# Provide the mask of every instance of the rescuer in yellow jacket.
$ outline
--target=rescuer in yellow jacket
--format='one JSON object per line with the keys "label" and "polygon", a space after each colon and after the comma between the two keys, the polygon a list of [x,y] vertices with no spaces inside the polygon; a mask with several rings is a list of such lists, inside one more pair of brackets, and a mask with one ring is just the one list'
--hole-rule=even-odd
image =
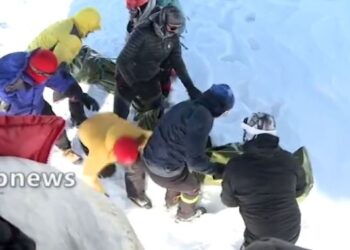
{"label": "rescuer in yellow jacket", "polygon": [[143,163],[140,159],[140,155],[152,132],[142,129],[119,117],[113,113],[100,113],[84,121],[79,128],[78,135],[87,157],[84,162],[84,168],[83,172],[85,181],[99,192],[105,192],[98,177],[100,172],[107,166],[116,163],[125,167],[125,181],[127,194],[128,198],[141,207],[148,208],[152,207],[151,200],[145,195],[145,173]]}
{"label": "rescuer in yellow jacket", "polygon": [[82,46],[82,39],[86,38],[88,34],[97,30],[101,29],[101,19],[99,13],[93,8],[85,8],[80,11],[74,16],[64,20],[56,22],[48,27],[39,34],[30,44],[28,48],[31,51],[40,48],[48,49],[52,50],[57,57],[60,63],[64,62],[65,63],[70,64],[73,60],[78,54]]}
{"label": "rescuer in yellow jacket", "polygon": [[[86,38],[88,34],[101,28],[101,17],[97,10],[93,8],[84,8],[72,17],[66,19],[52,24],[41,32],[28,46],[28,50],[31,51],[41,48],[53,51],[58,59],[60,66],[58,71],[66,71],[67,81],[76,81],[70,73],[69,65],[78,54],[82,46],[82,39]],[[96,111],[99,109],[99,105],[94,98],[85,93],[83,93],[82,97],[78,100],[70,98],[69,101],[69,107],[71,115],[72,124],[79,126],[87,118],[84,109],[84,104],[89,110]],[[58,92],[54,92],[53,101],[60,101],[68,96]]]}

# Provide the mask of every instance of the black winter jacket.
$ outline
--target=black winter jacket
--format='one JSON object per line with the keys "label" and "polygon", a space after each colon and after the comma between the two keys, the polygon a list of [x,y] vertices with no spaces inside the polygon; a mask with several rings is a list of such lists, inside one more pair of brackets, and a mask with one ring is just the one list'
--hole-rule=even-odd
{"label": "black winter jacket", "polygon": [[244,153],[240,156],[231,160],[226,167],[223,178],[221,199],[224,204],[230,207],[239,206],[240,212],[245,223],[246,229],[244,234],[246,245],[257,239],[264,237],[273,237],[294,243],[299,237],[301,216],[296,199],[298,192],[304,190],[305,185],[305,179],[303,170],[297,163],[292,154],[280,148],[278,144],[280,138],[267,134],[261,134],[254,139],[244,144],[243,149]]}
{"label": "black winter jacket", "polygon": [[217,176],[221,176],[223,168],[222,164],[215,164],[210,162],[208,157],[205,153],[206,146],[208,139],[208,135],[212,128],[215,115],[213,113],[218,111],[219,102],[205,92],[200,98],[194,101],[187,101],[177,104],[161,118],[144,150],[143,156],[148,169],[154,174],[163,177],[174,177],[182,173],[187,167],[194,171]]}
{"label": "black winter jacket", "polygon": [[131,34],[127,43],[117,58],[117,70],[125,80],[128,85],[132,86],[136,84],[144,84],[153,79],[161,72],[161,65],[168,60],[170,60],[171,65],[175,70],[178,76],[186,88],[191,98],[194,98],[198,93],[188,73],[184,62],[182,56],[180,40],[178,35],[169,35],[163,34],[162,29],[157,23],[159,13],[155,13],[148,20],[143,23],[138,25]]}

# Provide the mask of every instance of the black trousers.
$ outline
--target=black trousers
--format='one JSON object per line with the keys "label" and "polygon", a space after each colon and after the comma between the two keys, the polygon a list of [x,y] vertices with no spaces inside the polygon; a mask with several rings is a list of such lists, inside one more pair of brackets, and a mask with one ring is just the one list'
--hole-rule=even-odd
{"label": "black trousers", "polygon": [[[64,150],[69,149],[71,148],[71,144],[68,138],[65,129],[63,132],[57,140],[55,144],[59,149]],[[45,101],[45,104],[41,114],[43,115],[47,115],[56,116],[52,109],[51,105]]]}
{"label": "black trousers", "polygon": [[[72,121],[77,125],[79,125],[87,119],[84,109],[84,104],[80,101],[75,101],[69,98],[69,109],[71,116]],[[61,100],[67,98],[66,94],[58,92],[55,91],[53,94],[53,99],[56,100]],[[76,93],[77,92],[79,91],[74,89]]]}
{"label": "black trousers", "polygon": [[145,82],[139,82],[133,83],[132,87],[128,85],[124,79],[119,72],[117,72],[116,79],[116,86],[114,98],[114,107],[113,112],[123,119],[127,119],[130,109],[131,103],[134,102],[138,105],[143,106],[145,110],[150,110],[158,108],[161,104],[161,99],[162,95],[160,83],[158,75],[149,81]]}

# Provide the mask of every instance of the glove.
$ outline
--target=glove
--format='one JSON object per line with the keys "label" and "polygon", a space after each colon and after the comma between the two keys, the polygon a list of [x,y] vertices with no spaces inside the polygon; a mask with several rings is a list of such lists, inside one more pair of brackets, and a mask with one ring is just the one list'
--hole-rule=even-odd
{"label": "glove", "polygon": [[4,89],[6,93],[10,93],[21,90],[25,90],[31,88],[31,86],[30,85],[25,83],[22,79],[18,79],[18,80],[11,84],[7,85]]}
{"label": "glove", "polygon": [[218,166],[216,170],[217,170],[215,174],[213,174],[213,179],[215,180],[222,179],[223,177],[224,169],[224,165],[222,164],[217,164]]}
{"label": "glove", "polygon": [[0,112],[8,112],[10,110],[11,106],[12,105],[0,100]]}
{"label": "glove", "polygon": [[199,90],[194,86],[189,89],[188,90],[188,94],[191,100],[197,99],[200,95],[201,97],[202,92]]}
{"label": "glove", "polygon": [[89,110],[93,111],[97,111],[101,108],[100,107],[97,101],[86,93],[83,93],[82,100],[82,101],[85,107],[86,106]]}

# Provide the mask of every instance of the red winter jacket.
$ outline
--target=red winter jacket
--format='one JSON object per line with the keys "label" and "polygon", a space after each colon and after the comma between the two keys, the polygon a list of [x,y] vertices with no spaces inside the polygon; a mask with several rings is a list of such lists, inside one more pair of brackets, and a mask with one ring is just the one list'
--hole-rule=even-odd
{"label": "red winter jacket", "polygon": [[54,116],[0,116],[0,156],[12,156],[24,158],[43,163],[47,163],[50,152],[56,140],[63,130],[65,126],[65,122],[62,118]]}

